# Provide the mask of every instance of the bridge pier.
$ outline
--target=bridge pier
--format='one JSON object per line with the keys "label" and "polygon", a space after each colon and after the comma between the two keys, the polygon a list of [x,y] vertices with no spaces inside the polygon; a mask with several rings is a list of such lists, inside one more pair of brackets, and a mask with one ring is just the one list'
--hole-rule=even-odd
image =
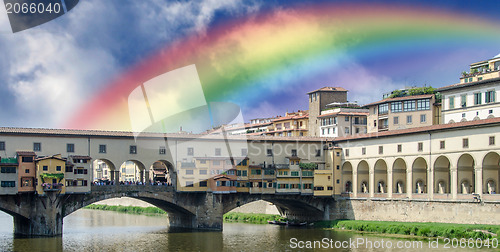
{"label": "bridge pier", "polygon": [[62,212],[62,208],[59,204],[61,199],[55,192],[48,192],[46,196],[42,196],[34,197],[32,204],[24,207],[31,208],[29,218],[18,215],[13,215],[14,223],[14,234],[16,235],[32,237],[33,236],[58,236],[62,235],[63,216]]}
{"label": "bridge pier", "polygon": [[222,195],[208,192],[197,199],[196,213],[194,215],[190,213],[173,213],[169,212],[169,225],[172,227],[177,227],[193,229],[212,230],[222,231],[223,225],[223,212]]}

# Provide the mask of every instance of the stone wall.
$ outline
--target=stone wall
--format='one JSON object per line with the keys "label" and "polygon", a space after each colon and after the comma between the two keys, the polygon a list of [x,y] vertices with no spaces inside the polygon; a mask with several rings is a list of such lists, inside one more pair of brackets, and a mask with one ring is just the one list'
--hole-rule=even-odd
{"label": "stone wall", "polygon": [[370,200],[339,200],[330,212],[331,219],[341,218],[359,220],[386,221],[415,222],[434,222],[449,223],[472,224],[493,224],[498,225],[498,218],[500,215],[500,203],[449,202],[408,201],[394,200],[378,201]]}

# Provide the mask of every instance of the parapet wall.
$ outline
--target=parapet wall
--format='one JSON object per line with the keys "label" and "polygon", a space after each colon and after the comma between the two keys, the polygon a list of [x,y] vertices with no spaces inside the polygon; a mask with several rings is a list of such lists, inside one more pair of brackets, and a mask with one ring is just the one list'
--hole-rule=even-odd
{"label": "parapet wall", "polygon": [[500,203],[451,202],[392,200],[367,200],[345,199],[339,199],[330,212],[331,219],[348,219],[359,220],[382,221],[415,222],[436,222],[447,223],[470,224],[491,224],[498,225],[500,213]]}

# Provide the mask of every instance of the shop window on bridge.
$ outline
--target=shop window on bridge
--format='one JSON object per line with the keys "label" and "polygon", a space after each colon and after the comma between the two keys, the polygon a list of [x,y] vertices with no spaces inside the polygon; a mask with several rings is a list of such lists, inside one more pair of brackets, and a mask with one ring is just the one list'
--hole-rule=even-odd
{"label": "shop window on bridge", "polygon": [[1,181],[1,187],[15,187],[15,181]]}
{"label": "shop window on bridge", "polygon": [[88,170],[81,167],[77,167],[79,168],[74,169],[74,174],[88,174]]}
{"label": "shop window on bridge", "polygon": [[31,181],[34,181],[30,178],[22,178],[21,187],[33,187],[33,182]]}
{"label": "shop window on bridge", "polygon": [[22,162],[25,163],[32,163],[34,159],[32,158],[34,157],[22,157]]}
{"label": "shop window on bridge", "polygon": [[319,187],[314,187],[314,191],[323,191],[324,189],[324,187],[322,186],[317,186]]}
{"label": "shop window on bridge", "polygon": [[299,172],[297,171],[292,171],[291,174],[291,176],[295,176],[298,177],[299,176]]}
{"label": "shop window on bridge", "polygon": [[264,175],[274,175],[275,173],[275,171],[273,170],[267,169],[265,170],[264,171]]}
{"label": "shop window on bridge", "polygon": [[6,142],[2,141],[0,143],[0,151],[5,151],[5,143]]}
{"label": "shop window on bridge", "polygon": [[333,189],[333,187],[329,186],[328,185],[327,190],[332,191]]}
{"label": "shop window on bridge", "polygon": [[1,173],[16,173],[16,167],[11,167],[7,166],[5,167],[1,167]]}
{"label": "shop window on bridge", "polygon": [[48,166],[43,166],[43,171],[48,171]]}
{"label": "shop window on bridge", "polygon": [[312,189],[312,187],[313,189],[312,184],[308,183],[309,184],[303,184],[303,189]]}
{"label": "shop window on bridge", "polygon": [[62,169],[62,167],[60,166],[56,166],[56,171],[61,171]]}
{"label": "shop window on bridge", "polygon": [[207,181],[200,181],[199,183],[199,187],[207,187]]}
{"label": "shop window on bridge", "polygon": [[261,170],[257,169],[252,169],[251,171],[251,175],[261,175]]}

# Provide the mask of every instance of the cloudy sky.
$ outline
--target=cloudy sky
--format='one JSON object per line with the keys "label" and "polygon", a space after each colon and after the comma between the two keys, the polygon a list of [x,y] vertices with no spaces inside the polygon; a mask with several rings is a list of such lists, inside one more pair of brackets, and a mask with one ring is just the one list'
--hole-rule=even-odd
{"label": "cloudy sky", "polygon": [[[110,82],[137,65],[158,53],[170,44],[195,34],[209,37],[213,27],[221,26],[232,21],[304,5],[302,1],[241,1],[223,0],[177,1],[153,0],[144,1],[126,0],[82,0],[75,8],[61,17],[40,26],[14,34],[9,31],[5,11],[0,13],[0,126],[33,127],[62,127],[69,117],[74,117],[88,101],[94,99]],[[301,79],[301,72],[293,82],[286,78],[280,78],[283,88],[274,87],[268,91],[273,95],[257,101],[251,99],[240,104],[246,120],[256,117],[270,116],[300,109],[307,109],[307,98],[303,93],[322,86],[339,86],[353,82],[353,72],[357,83],[350,88],[349,99],[364,103],[380,99],[383,92],[409,85],[430,85],[438,87],[458,82],[461,71],[466,70],[470,63],[491,58],[500,52],[498,40],[473,48],[474,41],[469,41],[441,55],[427,45],[427,51],[408,52],[407,63],[400,58],[386,59],[383,66],[353,49],[337,53],[335,62],[328,62],[332,67],[336,66],[337,70],[330,73],[322,71],[312,78],[308,72],[308,83],[299,85],[294,82]],[[470,18],[485,19],[488,23],[500,22],[498,14],[499,1],[481,1],[476,4],[466,1],[393,1],[412,7],[452,13],[462,13]],[[404,64],[414,70],[396,74],[389,73],[397,66]],[[427,58],[419,64],[416,55]],[[318,1],[314,4],[329,3],[334,1]],[[434,54],[447,57],[432,58]],[[367,1],[370,6],[378,1]],[[362,5],[366,1],[353,1]],[[436,46],[436,50],[442,50],[443,46]],[[290,84],[294,90],[287,89]],[[430,61],[436,64],[429,66]],[[370,53],[373,48],[364,53]]]}

